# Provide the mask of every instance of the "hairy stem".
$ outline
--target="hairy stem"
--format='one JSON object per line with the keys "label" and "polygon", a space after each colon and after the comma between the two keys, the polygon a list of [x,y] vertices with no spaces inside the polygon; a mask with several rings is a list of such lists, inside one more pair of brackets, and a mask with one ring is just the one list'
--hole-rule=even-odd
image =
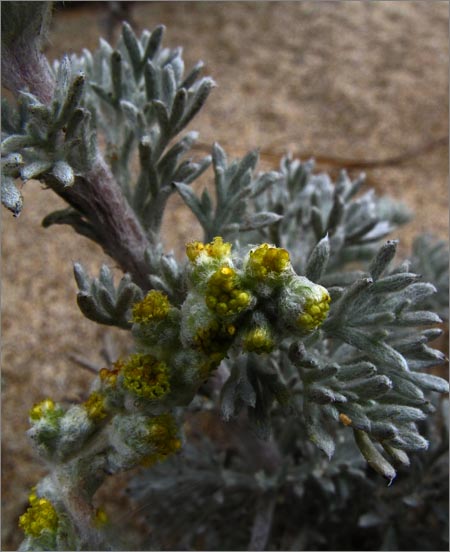
{"label": "hairy stem", "polygon": [[115,259],[124,272],[129,272],[136,284],[145,290],[149,289],[148,268],[144,260],[144,252],[151,245],[143,228],[122,193],[114,177],[102,157],[99,153],[90,170],[81,177],[77,177],[74,185],[70,187],[64,187],[52,177],[47,177],[46,182],[59,196],[85,216],[92,225],[98,241],[108,255]]}
{"label": "hairy stem", "polygon": [[[136,284],[145,289],[150,288],[147,276],[148,271],[144,261],[144,251],[151,245],[143,228],[122,193],[111,171],[101,154],[97,152],[97,156],[91,168],[84,175],[77,177],[74,186],[65,188],[52,177],[46,178],[46,182],[53,190],[73,207],[83,214],[93,227],[96,239],[102,246],[105,252],[113,258],[125,272],[129,272]],[[53,94],[55,83],[46,58],[39,50],[49,15],[48,2],[25,2],[31,10],[36,10],[35,17],[28,22],[19,2],[11,2],[10,9],[2,9],[2,13],[13,28],[10,32],[6,25],[6,21],[1,24],[5,35],[2,39],[2,84],[16,95],[19,91],[27,89],[44,103],[50,103]],[[31,36],[26,36],[26,32],[17,23],[23,20]]]}

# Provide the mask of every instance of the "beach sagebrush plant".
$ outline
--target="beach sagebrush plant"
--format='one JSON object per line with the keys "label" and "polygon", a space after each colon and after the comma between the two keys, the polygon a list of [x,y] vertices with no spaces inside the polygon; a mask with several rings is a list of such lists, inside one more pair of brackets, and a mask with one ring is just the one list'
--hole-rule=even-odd
{"label": "beach sagebrush plant", "polygon": [[[39,180],[65,200],[68,208],[46,215],[43,225],[68,224],[78,233],[98,243],[125,272],[118,284],[106,265],[93,277],[77,262],[74,267],[80,311],[92,321],[125,329],[134,341],[135,352],[98,371],[86,401],[66,407],[46,398],[31,408],[29,436],[50,470],[29,494],[30,506],[18,522],[26,535],[21,550],[121,549],[124,545],[92,500],[106,477],[143,465],[145,472],[129,484],[136,501],[165,487],[160,514],[171,514],[147,547],[195,547],[200,523],[192,523],[192,512],[173,520],[178,496],[191,492],[208,523],[202,529],[206,548],[241,547],[246,538],[250,550],[264,549],[278,529],[275,511],[291,492],[304,497],[306,482],[314,478],[319,486],[346,485],[353,475],[365,479],[363,460],[390,483],[429,442],[419,428],[437,407],[429,392],[447,393],[448,383],[427,371],[447,359],[429,344],[440,335],[441,316],[447,316],[448,275],[443,260],[448,250],[426,238],[417,241],[412,261],[394,262],[398,242],[387,237],[410,217],[403,206],[364,188],[364,177],[353,180],[343,171],[335,183],[327,174],[314,174],[313,163],[284,157],[278,170],[257,173],[258,152],[252,151],[239,160],[229,160],[221,145],[213,144],[211,154],[198,162],[186,157],[198,135],[184,130],[207,100],[215,81],[201,75],[201,62],[185,74],[181,49],[162,48],[163,26],[137,36],[126,22],[115,48],[101,39],[99,50],[66,57],[50,66],[39,50],[51,6],[43,1],[2,3],[2,83],[17,95],[17,105],[2,101],[2,203],[17,216],[24,206],[16,181]],[[160,231],[168,198],[178,193],[204,229],[203,241],[189,239],[184,260],[165,252]],[[231,458],[221,458],[207,434],[198,439],[192,429],[194,416],[212,412],[228,421]],[[216,527],[213,512],[234,521],[240,499],[246,504],[246,526],[225,537]],[[206,187],[199,196],[190,185],[212,165],[214,197]],[[286,538],[292,547],[298,537],[288,526]],[[427,267],[428,282],[415,272],[421,266]],[[316,455],[312,443],[325,455]]]}

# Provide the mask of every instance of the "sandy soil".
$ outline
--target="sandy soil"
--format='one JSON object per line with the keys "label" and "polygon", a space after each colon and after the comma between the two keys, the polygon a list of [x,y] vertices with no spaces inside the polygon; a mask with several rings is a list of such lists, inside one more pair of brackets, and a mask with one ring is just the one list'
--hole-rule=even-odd
{"label": "sandy soil", "polygon": [[[317,169],[330,169],[335,175],[341,160],[384,160],[424,146],[448,135],[448,2],[274,2],[138,2],[131,12],[140,29],[162,23],[167,26],[165,45],[183,45],[187,68],[202,58],[206,63],[206,71],[219,83],[203,112],[191,126],[200,131],[202,145],[218,141],[234,156],[242,155],[248,150],[259,146],[263,152],[261,168],[276,167],[280,155],[290,150],[304,158],[314,155],[322,160]],[[112,265],[99,248],[65,227],[41,228],[40,221],[50,211],[61,207],[60,201],[34,181],[24,188],[25,210],[18,220],[3,211],[2,392],[2,470],[3,550],[15,549],[22,539],[16,520],[25,508],[28,490],[45,471],[26,440],[27,412],[34,402],[48,396],[58,400],[80,400],[92,377],[69,359],[71,354],[83,355],[93,362],[103,364],[99,351],[108,335],[119,352],[127,349],[127,333],[98,326],[83,318],[75,303],[76,288],[72,275],[72,263],[79,260],[94,274],[103,262]],[[402,200],[418,213],[413,224],[398,233],[406,253],[416,232],[429,231],[446,238],[448,231],[448,145],[441,144],[396,166],[367,169],[369,184]],[[82,47],[96,48],[107,3],[92,3],[56,13],[51,30],[48,52],[50,59],[69,51],[80,52]],[[200,237],[199,230],[174,198],[166,222],[166,245],[180,251],[185,240]]]}

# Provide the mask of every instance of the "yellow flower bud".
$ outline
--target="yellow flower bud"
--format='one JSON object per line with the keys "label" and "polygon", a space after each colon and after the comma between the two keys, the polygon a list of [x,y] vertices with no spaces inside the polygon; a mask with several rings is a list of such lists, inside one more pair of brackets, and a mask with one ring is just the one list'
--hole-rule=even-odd
{"label": "yellow flower bud", "polygon": [[331,299],[327,290],[320,286],[316,286],[316,289],[320,288],[320,294],[314,297],[308,298],[303,308],[303,311],[297,319],[297,324],[302,330],[309,331],[313,330],[322,324],[328,313]]}
{"label": "yellow flower bud", "polygon": [[161,398],[167,394],[170,390],[170,385],[167,365],[163,362],[158,360],[151,355],[133,354],[124,364],[122,368],[123,386],[132,393],[140,397],[148,399],[156,399]]}
{"label": "yellow flower bud", "polygon": [[211,275],[208,281],[205,299],[207,306],[213,311],[222,316],[224,316],[236,314],[247,308],[251,301],[250,294],[244,290],[238,287],[239,281],[238,275],[234,269],[226,265],[221,267]]}
{"label": "yellow flower bud", "polygon": [[33,490],[29,497],[30,506],[24,514],[19,517],[19,525],[27,536],[38,537],[45,531],[56,532],[58,525],[58,516],[55,509],[50,501],[45,498],[39,498]]}
{"label": "yellow flower bud", "polygon": [[247,333],[245,335],[243,341],[243,349],[250,352],[254,352],[259,354],[264,353],[270,353],[274,348],[275,343],[272,337],[268,328],[261,326],[252,329]]}
{"label": "yellow flower bud", "polygon": [[53,400],[49,399],[45,399],[34,405],[30,411],[29,416],[32,421],[37,421],[43,417],[48,414],[53,414],[55,411],[55,404]]}
{"label": "yellow flower bud", "polygon": [[212,242],[206,244],[196,241],[191,242],[186,245],[186,253],[189,259],[193,263],[195,263],[201,254],[205,253],[207,257],[215,259],[221,259],[230,255],[232,246],[231,243],[223,242],[222,237],[215,237]]}
{"label": "yellow flower bud", "polygon": [[145,324],[158,321],[163,319],[168,315],[170,308],[170,303],[166,295],[162,291],[151,290],[145,297],[144,299],[133,306],[132,315],[133,322],[141,324]]}
{"label": "yellow flower bud", "polygon": [[82,405],[85,409],[90,419],[96,422],[100,421],[107,416],[107,411],[105,407],[105,398],[101,393],[93,391],[89,396],[87,400]]}
{"label": "yellow flower bud", "polygon": [[288,251],[282,248],[278,248],[265,243],[252,250],[249,254],[247,269],[250,273],[251,276],[259,280],[262,280],[271,275],[279,274],[286,270],[290,265],[290,259]]}
{"label": "yellow flower bud", "polygon": [[150,466],[156,462],[164,460],[170,455],[178,451],[181,447],[181,441],[178,437],[178,427],[174,418],[171,414],[168,413],[153,417],[148,425],[148,439],[156,451],[143,459],[142,464],[146,466]]}

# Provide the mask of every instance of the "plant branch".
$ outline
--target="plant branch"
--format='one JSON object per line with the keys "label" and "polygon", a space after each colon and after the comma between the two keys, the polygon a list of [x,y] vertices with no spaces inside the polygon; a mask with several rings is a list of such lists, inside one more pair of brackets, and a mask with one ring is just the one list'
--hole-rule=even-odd
{"label": "plant branch", "polygon": [[[101,154],[98,152],[90,169],[76,178],[75,183],[71,186],[64,186],[51,175],[45,177],[45,183],[49,186],[70,205],[76,209],[91,223],[96,239],[102,246],[105,252],[118,262],[123,271],[130,273],[135,283],[147,290],[150,286],[147,275],[148,271],[144,258],[144,252],[151,245],[140,223],[123,195],[117,182]],[[55,81],[46,58],[41,52],[41,46],[50,16],[51,4],[47,2],[9,2],[7,7],[2,6],[2,84],[16,95],[22,90],[27,89],[44,103],[49,104],[52,99]],[[24,8],[30,9],[32,13],[28,14]]]}
{"label": "plant branch", "polygon": [[85,216],[93,226],[95,233],[105,252],[118,262],[123,271],[130,273],[135,283],[146,290],[150,287],[148,279],[148,268],[144,259],[144,252],[151,245],[140,223],[122,193],[114,177],[101,155],[97,153],[97,157],[89,171],[81,177],[77,177],[73,186],[65,187],[50,175],[46,178],[46,182],[59,196]]}
{"label": "plant branch", "polygon": [[262,495],[258,501],[256,508],[256,513],[252,527],[250,543],[248,549],[251,551],[262,551],[266,549],[272,525],[273,514],[275,509],[276,495],[272,493]]}

